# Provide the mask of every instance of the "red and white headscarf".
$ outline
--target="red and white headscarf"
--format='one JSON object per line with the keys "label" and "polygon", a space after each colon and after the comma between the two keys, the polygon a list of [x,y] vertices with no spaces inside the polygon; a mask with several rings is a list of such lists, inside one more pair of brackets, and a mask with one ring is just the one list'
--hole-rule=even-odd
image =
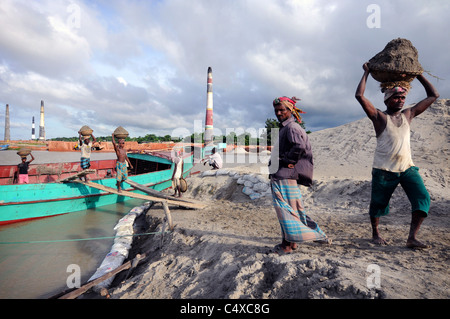
{"label": "red and white headscarf", "polygon": [[382,92],[385,93],[384,100],[385,102],[391,97],[396,94],[399,94],[405,96],[407,95],[408,91],[407,89],[399,86],[394,87],[389,89],[386,89]]}
{"label": "red and white headscarf", "polygon": [[296,103],[301,99],[299,99],[295,97],[290,98],[286,97],[278,97],[280,98],[276,98],[273,102],[273,106],[275,107],[277,105],[281,104],[291,111],[292,113],[299,123],[302,123],[301,116],[299,115],[300,113],[304,114],[306,112],[304,112],[300,109],[296,107]]}

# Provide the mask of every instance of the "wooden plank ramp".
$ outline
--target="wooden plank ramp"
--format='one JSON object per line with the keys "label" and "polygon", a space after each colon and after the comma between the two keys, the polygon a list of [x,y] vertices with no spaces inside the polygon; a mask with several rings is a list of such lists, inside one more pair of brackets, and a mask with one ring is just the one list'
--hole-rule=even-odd
{"label": "wooden plank ramp", "polygon": [[109,187],[96,183],[89,181],[87,182],[79,180],[73,180],[72,182],[81,184],[107,192],[123,196],[145,200],[157,202],[167,202],[168,204],[180,206],[188,208],[199,209],[204,209],[207,205],[197,202],[193,202],[185,200],[178,200],[175,196],[170,199],[147,195],[134,193],[129,191],[122,190],[120,193],[114,188]]}
{"label": "wooden plank ramp", "polygon": [[134,188],[144,192],[150,195],[157,197],[168,199],[173,199],[174,197],[167,194],[162,193],[158,191],[145,186],[138,183],[130,180],[131,179],[126,179],[124,182],[128,184]]}
{"label": "wooden plank ramp", "polygon": [[136,189],[146,193],[152,196],[163,198],[170,200],[174,200],[192,203],[195,203],[201,205],[204,203],[190,199],[187,199],[178,197],[174,197],[168,194],[163,193],[159,191],[153,189],[144,185],[142,185],[129,179],[123,181]]}
{"label": "wooden plank ramp", "polygon": [[58,182],[66,182],[71,181],[77,178],[85,176],[92,173],[96,173],[96,170],[94,169],[86,169],[82,171],[73,175],[57,181]]}

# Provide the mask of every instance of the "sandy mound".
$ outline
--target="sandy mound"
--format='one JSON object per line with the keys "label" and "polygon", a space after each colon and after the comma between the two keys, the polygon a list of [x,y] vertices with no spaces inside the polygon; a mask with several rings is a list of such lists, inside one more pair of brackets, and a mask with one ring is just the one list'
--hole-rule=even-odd
{"label": "sandy mound", "polygon": [[[429,250],[415,251],[405,247],[410,221],[410,205],[402,189],[398,187],[391,202],[391,214],[382,220],[380,229],[391,245],[380,247],[370,243],[371,231],[367,215],[370,196],[370,174],[375,138],[370,121],[365,119],[339,127],[314,133],[310,135],[315,157],[315,184],[311,189],[302,188],[306,210],[334,242],[331,246],[314,243],[301,244],[295,254],[280,256],[271,253],[272,247],[280,242],[280,229],[269,195],[252,200],[243,191],[246,185],[237,183],[245,175],[258,175],[261,164],[244,165],[232,168],[234,173],[206,175],[200,174],[188,178],[189,189],[185,196],[206,202],[208,207],[202,210],[190,210],[171,207],[172,216],[176,225],[174,231],[168,234],[137,238],[132,254],[144,253],[148,256],[129,279],[118,278],[110,292],[112,298],[266,298],[271,299],[294,298],[450,298],[450,280],[448,266],[450,237],[448,211],[449,203],[449,139],[448,111],[450,100],[440,100],[413,122],[412,146],[414,163],[419,166],[432,199],[431,215],[425,220],[418,237],[432,246]],[[155,205],[146,215],[151,230],[161,231],[164,214],[160,205]]]}

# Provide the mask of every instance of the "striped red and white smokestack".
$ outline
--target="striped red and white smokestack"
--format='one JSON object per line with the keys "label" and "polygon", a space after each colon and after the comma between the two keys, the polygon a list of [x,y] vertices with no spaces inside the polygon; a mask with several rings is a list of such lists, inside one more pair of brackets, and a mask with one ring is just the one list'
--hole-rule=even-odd
{"label": "striped red and white smokestack", "polygon": [[10,122],[9,105],[7,104],[6,103],[5,121],[5,128],[4,137],[4,141],[9,142],[10,140]]}
{"label": "striped red and white smokestack", "polygon": [[41,100],[40,118],[39,136],[39,140],[45,140],[45,132],[44,115],[44,101]]}
{"label": "striped red and white smokestack", "polygon": [[205,129],[205,133],[204,137],[206,145],[213,142],[213,92],[212,87],[213,83],[212,76],[212,68],[210,67],[208,68],[207,85],[207,99],[206,114]]}
{"label": "striped red and white smokestack", "polygon": [[35,119],[33,115],[32,120],[32,125],[31,138],[33,141],[36,137],[35,136]]}

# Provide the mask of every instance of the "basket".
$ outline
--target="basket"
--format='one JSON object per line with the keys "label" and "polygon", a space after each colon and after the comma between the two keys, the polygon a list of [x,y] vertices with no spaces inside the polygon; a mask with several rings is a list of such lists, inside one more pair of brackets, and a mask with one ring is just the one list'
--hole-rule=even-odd
{"label": "basket", "polygon": [[25,157],[29,155],[30,153],[31,155],[31,149],[27,148],[22,148],[16,153],[21,157]]}
{"label": "basket", "polygon": [[401,87],[409,91],[411,88],[411,82],[407,81],[393,81],[391,82],[381,82],[380,85],[381,91],[384,93],[386,89],[391,89],[395,87]]}
{"label": "basket", "polygon": [[387,82],[407,82],[409,83],[413,81],[415,77],[421,74],[422,72],[418,73],[418,72],[413,73],[399,72],[395,72],[383,70],[371,70],[371,74],[373,78],[377,81],[382,83]]}
{"label": "basket", "polygon": [[82,127],[78,132],[83,136],[91,136],[93,132],[93,130],[88,126],[86,125]]}
{"label": "basket", "polygon": [[187,183],[185,179],[184,178],[180,178],[180,191],[184,193],[185,192],[187,191]]}
{"label": "basket", "polygon": [[128,131],[126,131],[123,127],[119,126],[113,133],[116,138],[121,139],[126,139],[129,135]]}

